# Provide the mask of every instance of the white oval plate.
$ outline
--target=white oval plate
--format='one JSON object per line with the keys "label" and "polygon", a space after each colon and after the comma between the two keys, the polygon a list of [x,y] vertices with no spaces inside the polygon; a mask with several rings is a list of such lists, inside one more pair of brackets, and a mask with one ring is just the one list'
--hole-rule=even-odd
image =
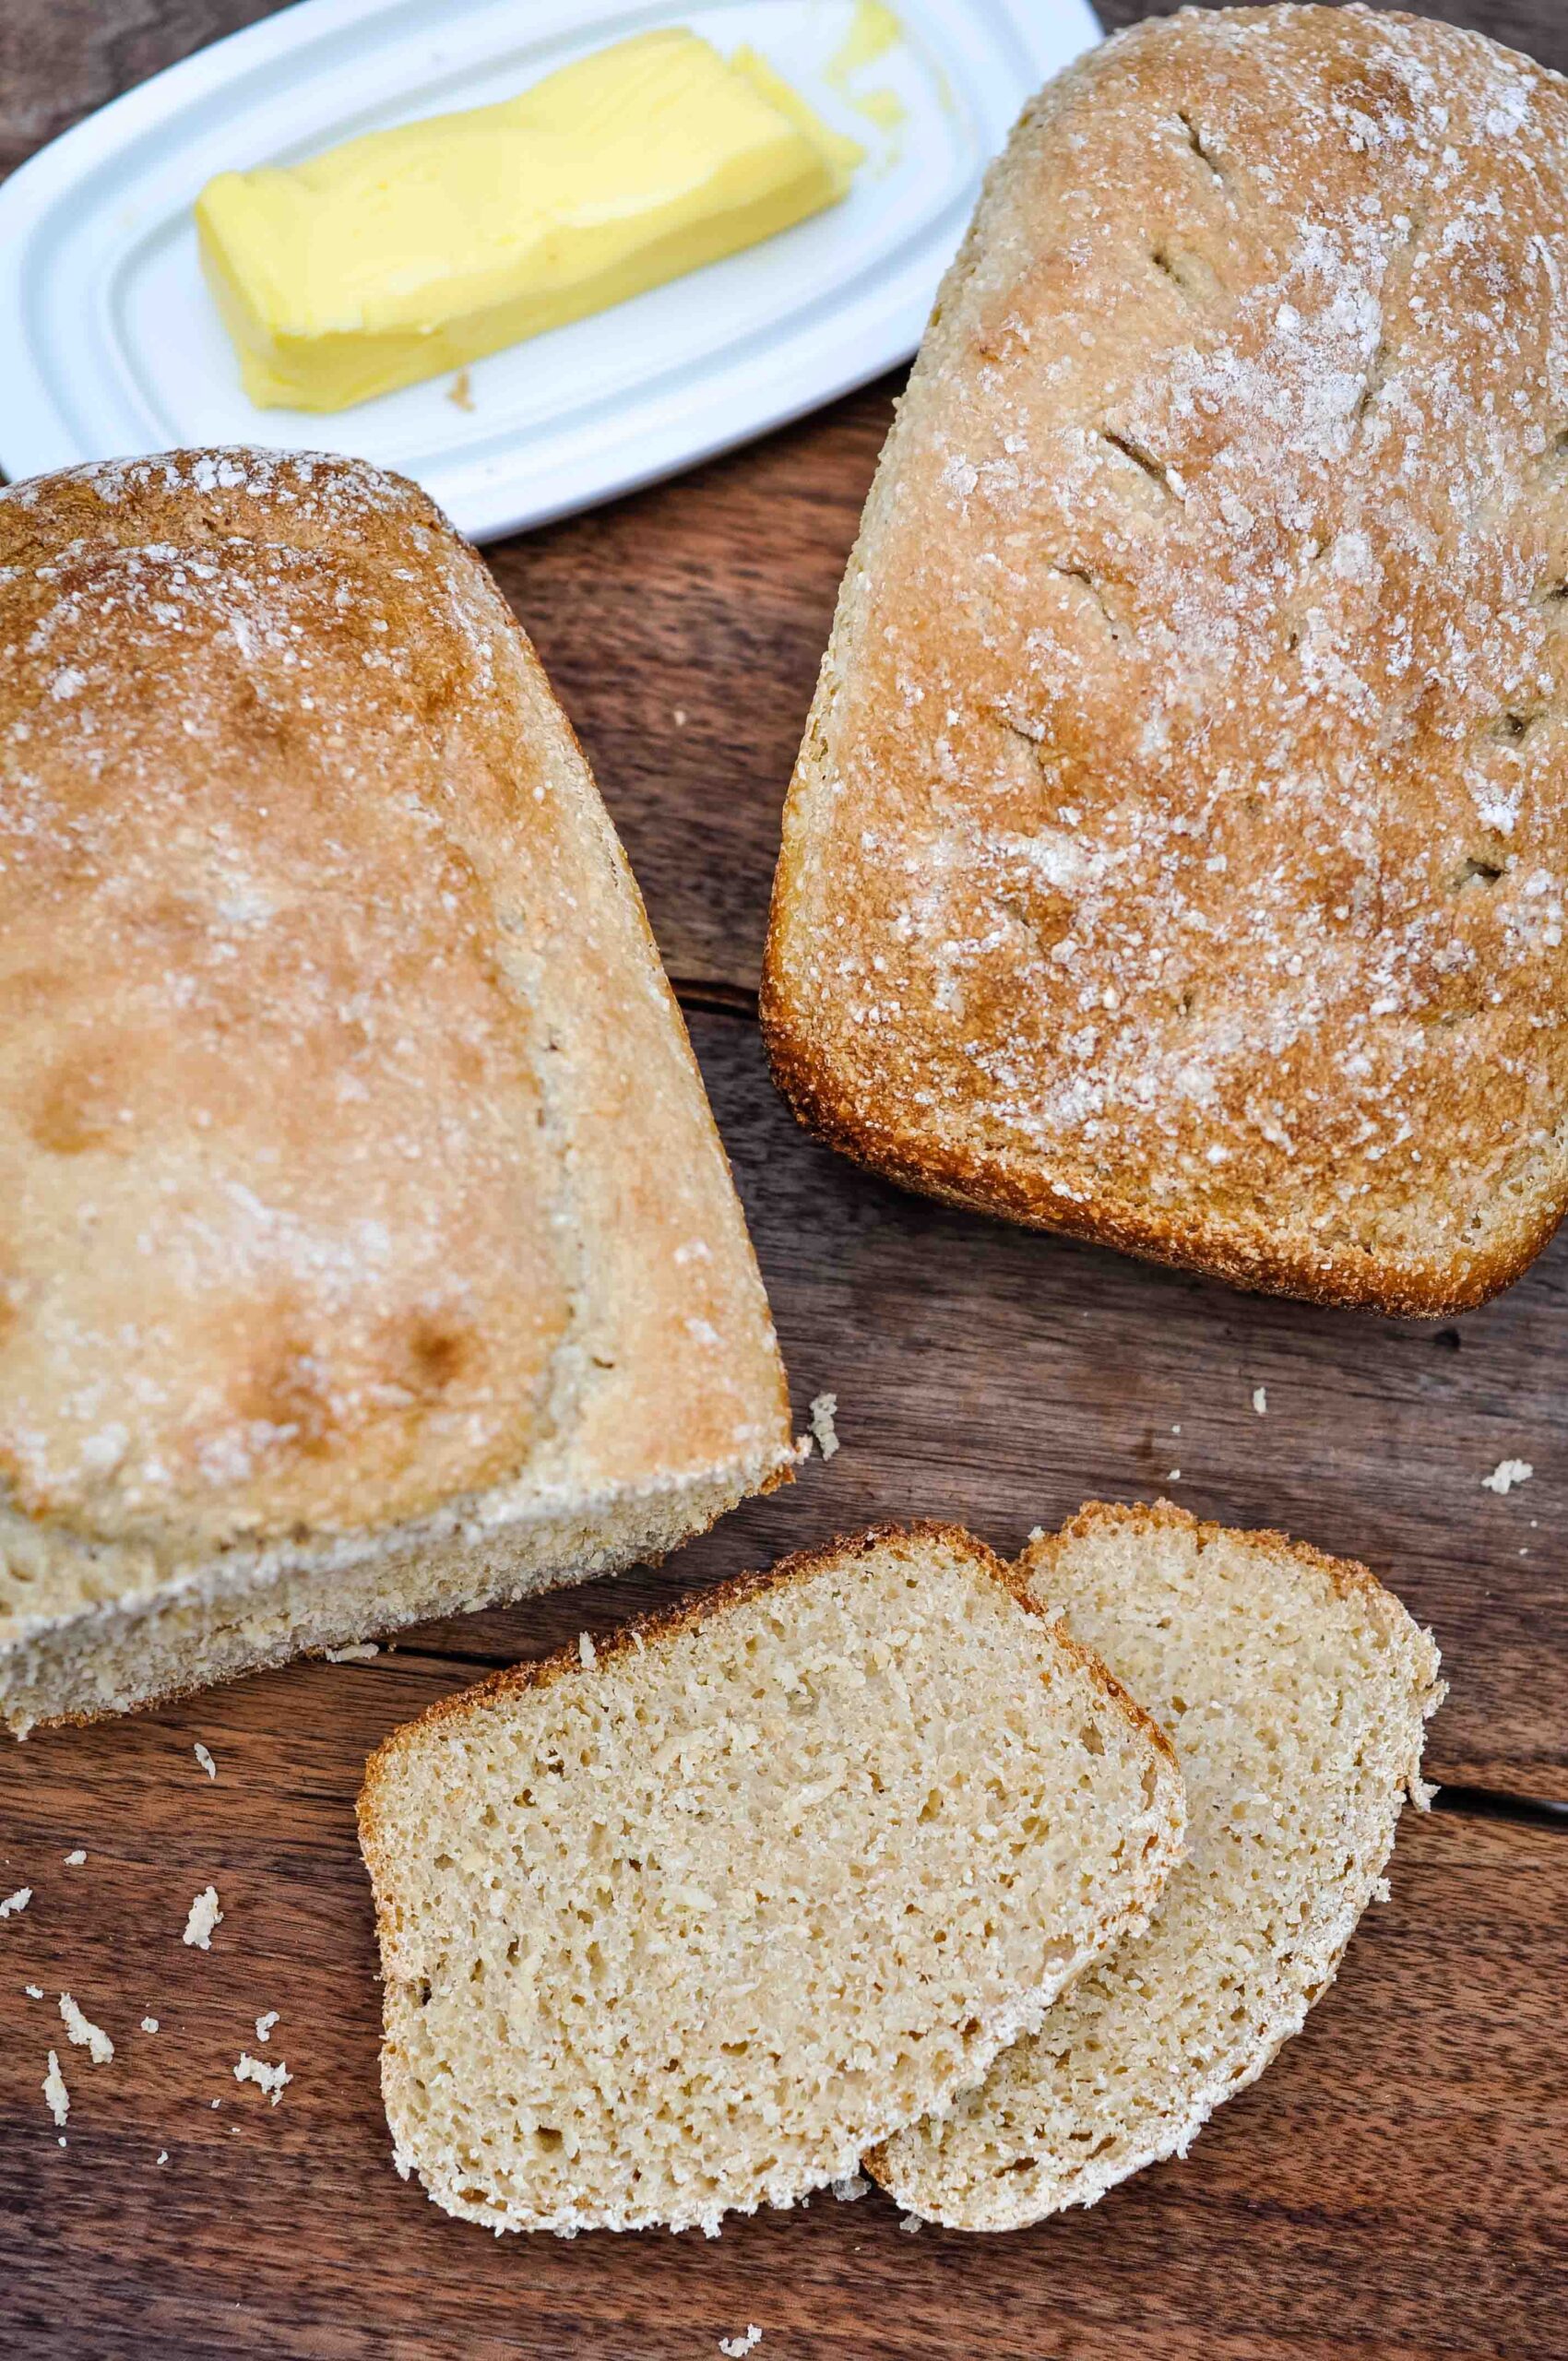
{"label": "white oval plate", "polygon": [[[982,172],[1028,94],[1099,36],[1087,0],[903,0],[899,42],[849,76],[832,71],[855,17],[854,0],[710,0],[680,13],[627,0],[306,0],[196,54],[104,108],[48,146],[0,187],[0,453],[12,479],[96,458],[233,442],[350,452],[413,476],[471,539],[492,538],[559,516],[673,471],[820,405],[905,359],[917,345],[937,283],[963,232]],[[870,153],[844,203],[757,247],[472,365],[466,386],[440,378],[328,416],[252,406],[198,273],[191,202],[216,171],[297,159],[370,129],[509,96],[576,56],[657,24],[686,23],[727,53],[747,42]],[[854,101],[881,89],[896,92],[904,120],[882,129]]]}

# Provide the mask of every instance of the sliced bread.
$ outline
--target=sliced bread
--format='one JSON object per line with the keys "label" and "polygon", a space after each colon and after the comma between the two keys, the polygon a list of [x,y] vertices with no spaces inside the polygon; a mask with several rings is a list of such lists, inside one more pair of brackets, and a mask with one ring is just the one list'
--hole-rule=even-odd
{"label": "sliced bread", "polygon": [[481,562],[414,485],[344,458],[227,449],[82,468],[0,491],[0,1718],[13,1726],[98,1714],[413,1619],[606,1570],[671,1548],[793,1465],[786,1394],[766,1299],[701,1082],[630,873],[586,763],[533,651]]}
{"label": "sliced bread", "polygon": [[397,1732],[371,1760],[359,1809],[362,1842],[374,1888],[385,1984],[383,2089],[398,2161],[449,2212],[502,2229],[718,2225],[724,2211],[788,2203],[854,2168],[867,2144],[952,2101],[1088,1962],[1146,1917],[1182,1844],[1182,1785],[1167,1743],[1094,1658],[1028,1605],[1010,1571],[962,1532],[923,1526],[874,1531],[713,1593],[614,1640],[498,1677]]}
{"label": "sliced bread", "polygon": [[1405,1795],[1425,1803],[1420,1773],[1424,1721],[1442,1698],[1436,1646],[1367,1570],[1265,1532],[1230,1532],[1162,1503],[1151,1508],[1089,1505],[1056,1536],[1035,1543],[1019,1565],[1035,1604],[1103,1656],[1171,1737],[1187,1784],[1190,1850],[1167,1884],[1152,1925],[1091,1970],[944,2120],[921,2122],[876,2151],[867,2167],[909,2209],[954,2227],[1002,2231],[1097,2199],[1140,2166],[1184,2151],[1214,2108],[1257,2076],[1332,1981],[1345,1944],[1379,1884]]}

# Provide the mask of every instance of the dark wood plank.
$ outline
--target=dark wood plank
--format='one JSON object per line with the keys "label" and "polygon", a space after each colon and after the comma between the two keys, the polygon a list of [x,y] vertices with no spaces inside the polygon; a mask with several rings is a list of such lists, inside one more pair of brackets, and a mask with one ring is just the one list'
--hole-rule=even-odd
{"label": "dark wood plank", "polygon": [[[1568,1430],[1559,1340],[1568,1296],[1568,1235],[1508,1297],[1443,1330],[1269,1300],[928,1204],[883,1185],[800,1135],[770,1084],[754,1026],[738,1019],[695,1015],[692,1027],[753,1229],[790,1370],[798,1421],[819,1391],[837,1393],[842,1449],[828,1465],[814,1455],[795,1485],[747,1505],[659,1570],[428,1628],[425,1643],[472,1666],[567,1643],[586,1618],[619,1620],[691,1587],[876,1519],[928,1514],[962,1521],[1010,1553],[1036,1523],[1054,1526],[1091,1496],[1173,1498],[1197,1513],[1244,1525],[1271,1525],[1372,1564],[1438,1632],[1453,1692],[1431,1736],[1433,1775],[1443,1781],[1568,1802],[1568,1662],[1559,1550]],[[1504,1457],[1532,1461],[1534,1478],[1501,1498],[1481,1480]]]}
{"label": "dark wood plank", "polygon": [[[903,2231],[881,2196],[730,2225],[722,2236],[496,2240],[446,2219],[393,2173],[374,2082],[377,2004],[369,1901],[354,1845],[350,1805],[362,1754],[385,1731],[452,1682],[452,1665],[401,1653],[367,1666],[297,1667],[111,1730],[48,1735],[0,1758],[6,1875],[33,1881],[32,1907],[0,1929],[0,2245],[6,2273],[3,2349],[32,2360],[283,2355],[301,2361],[477,2361],[493,2355],[688,2361],[755,2321],[766,2331],[756,2361],[946,2361],[956,2354],[1028,2361],[1325,2361],[1531,2360],[1561,2349],[1568,2201],[1556,2163],[1568,2102],[1560,2016],[1568,1911],[1568,1844],[1550,1833],[1468,1819],[1406,1815],[1390,1905],[1370,1913],[1335,1990],[1258,2087],[1223,2112],[1184,2164],[1150,2171],[1088,2213],[1003,2240]],[[260,2011],[282,2011],[267,2048],[294,2076],[276,2108],[232,2074]],[[61,2039],[62,1987],[116,2038],[116,2059],[96,2069]],[[73,2095],[67,2148],[60,2149],[39,2093],[49,2046],[59,2048]],[[208,1954],[179,1940],[189,1898],[210,1879],[225,1911]],[[209,1786],[189,1750],[199,1734],[215,1751],[220,1783]],[[89,1848],[81,1869],[61,1863],[73,1839]]]}

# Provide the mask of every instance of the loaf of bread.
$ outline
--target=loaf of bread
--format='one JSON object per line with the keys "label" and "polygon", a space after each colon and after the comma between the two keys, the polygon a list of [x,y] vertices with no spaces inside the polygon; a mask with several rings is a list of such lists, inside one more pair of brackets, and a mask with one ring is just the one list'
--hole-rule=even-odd
{"label": "loaf of bread", "polygon": [[769,1315],[722,1150],[628,870],[568,724],[486,569],[413,487],[352,461],[232,450],[82,469],[0,493],[0,1714],[11,1726],[97,1714],[435,1613],[520,1594],[665,1550],[790,1467],[788,1406]]}
{"label": "loaf of bread", "polygon": [[711,1594],[601,1646],[517,1669],[434,1707],[372,1757],[359,1809],[362,1842],[374,1888],[385,1988],[383,2088],[398,2160],[448,2211],[498,2229],[717,2225],[725,2210],[783,2204],[855,2169],[863,2148],[970,2086],[1075,1973],[1146,1916],[1181,1846],[1182,1787],[1168,1745],[1095,1659],[1031,1608],[1007,1569],[961,1532],[880,1529]]}
{"label": "loaf of bread", "polygon": [[1521,1273],[1568,1203],[1568,83],[1467,30],[1356,6],[1189,10],[1118,36],[1049,86],[1018,124],[942,291],[866,508],[788,801],[765,976],[764,1017],[775,1073],[803,1120],[851,1157],[929,1193],[1270,1290],[1420,1315],[1477,1303]]}
{"label": "loaf of bread", "polygon": [[1162,1503],[1151,1509],[1089,1505],[1059,1535],[1033,1545],[1019,1566],[1036,1605],[1102,1656],[1172,1738],[1187,1787],[1190,1849],[1164,1889],[1153,1924],[1092,1969],[945,2118],[909,2129],[872,2155],[867,2166],[906,2207],[953,2226],[981,2231],[1017,2227],[1072,2205],[1089,2204],[1142,2165],[1184,2152],[1213,2109],[1256,2077],[1329,1985],[1350,1933],[1378,1887],[1406,1793],[1426,1801],[1420,1776],[1424,1719],[1441,1701],[1436,1646],[1363,1566],[1325,1557],[1275,1534],[1229,1532]]}

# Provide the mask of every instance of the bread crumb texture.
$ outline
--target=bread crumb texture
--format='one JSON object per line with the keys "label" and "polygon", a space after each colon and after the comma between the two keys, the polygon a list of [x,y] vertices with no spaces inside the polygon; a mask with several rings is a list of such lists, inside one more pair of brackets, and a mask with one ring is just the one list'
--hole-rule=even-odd
{"label": "bread crumb texture", "polygon": [[1181,2155],[1216,2106],[1255,2078],[1328,1986],[1361,1911],[1378,1893],[1406,1793],[1418,1798],[1424,1720],[1443,1697],[1435,1643],[1362,1566],[1324,1557],[1275,1534],[1227,1531],[1163,1503],[1152,1508],[1088,1507],[1058,1536],[1032,1544],[1019,1566],[1038,1606],[1099,1655],[1166,1730],[1182,1763],[1189,1804],[1188,1852],[1165,1887],[1152,1924],[1089,1972],[943,2121],[921,2124],[873,2154],[867,2166],[899,2202],[953,2227],[1000,2231],[1098,2198],[1130,2174],[1163,2156]]}
{"label": "bread crumb texture", "polygon": [[216,1888],[209,1884],[192,1900],[182,1939],[184,1945],[209,1950],[212,1932],[222,1920],[224,1915],[219,1905],[219,1897]]}
{"label": "bread crumb texture", "polygon": [[932,1527],[878,1531],[727,1588],[600,1648],[592,1670],[572,1652],[454,1699],[393,1737],[371,1761],[359,1815],[375,1894],[385,1986],[383,2087],[398,2159],[447,2210],[499,2229],[718,2225],[725,2210],[790,2204],[814,2188],[852,2179],[864,2146],[971,2085],[1074,1973],[1146,1914],[1181,1845],[1181,1782],[1163,1741],[1096,1665],[1020,1600],[1004,1568],[965,1535]]}
{"label": "bread crumb texture", "polygon": [[0,1902],[0,1920],[26,1910],[32,1897],[32,1888],[21,1887]]}
{"label": "bread crumb texture", "polygon": [[68,2120],[70,2103],[68,2090],[60,2068],[57,2053],[52,2049],[48,2053],[46,2074],[42,2087],[53,2119],[57,2128],[63,2129]]}
{"label": "bread crumb texture", "polygon": [[92,2063],[96,2065],[112,2061],[115,2053],[113,2041],[107,2033],[88,2019],[70,1993],[62,1992],[58,2008],[71,2044],[89,2048]]}
{"label": "bread crumb texture", "polygon": [[284,2089],[293,2079],[282,2060],[271,2062],[258,2060],[244,2051],[234,2069],[234,2079],[239,2082],[253,2082],[267,2094],[271,2105],[277,2106]]}
{"label": "bread crumb texture", "polygon": [[1364,6],[1196,9],[1134,27],[1089,53],[1026,109],[941,292],[867,506],[787,806],[762,1008],[776,1073],[803,1118],[841,1148],[910,1186],[1267,1289],[1430,1315],[1484,1299],[1538,1252],[1568,1203],[1568,83],[1474,32]]}
{"label": "bread crumb texture", "polygon": [[1533,1464],[1519,1458],[1505,1458],[1498,1463],[1490,1474],[1481,1478],[1482,1488],[1504,1497],[1515,1488],[1532,1478],[1534,1472]]}
{"label": "bread crumb texture", "polygon": [[810,1406],[810,1424],[823,1460],[826,1462],[836,1455],[840,1446],[836,1423],[837,1398],[836,1393],[825,1392],[814,1397]]}

